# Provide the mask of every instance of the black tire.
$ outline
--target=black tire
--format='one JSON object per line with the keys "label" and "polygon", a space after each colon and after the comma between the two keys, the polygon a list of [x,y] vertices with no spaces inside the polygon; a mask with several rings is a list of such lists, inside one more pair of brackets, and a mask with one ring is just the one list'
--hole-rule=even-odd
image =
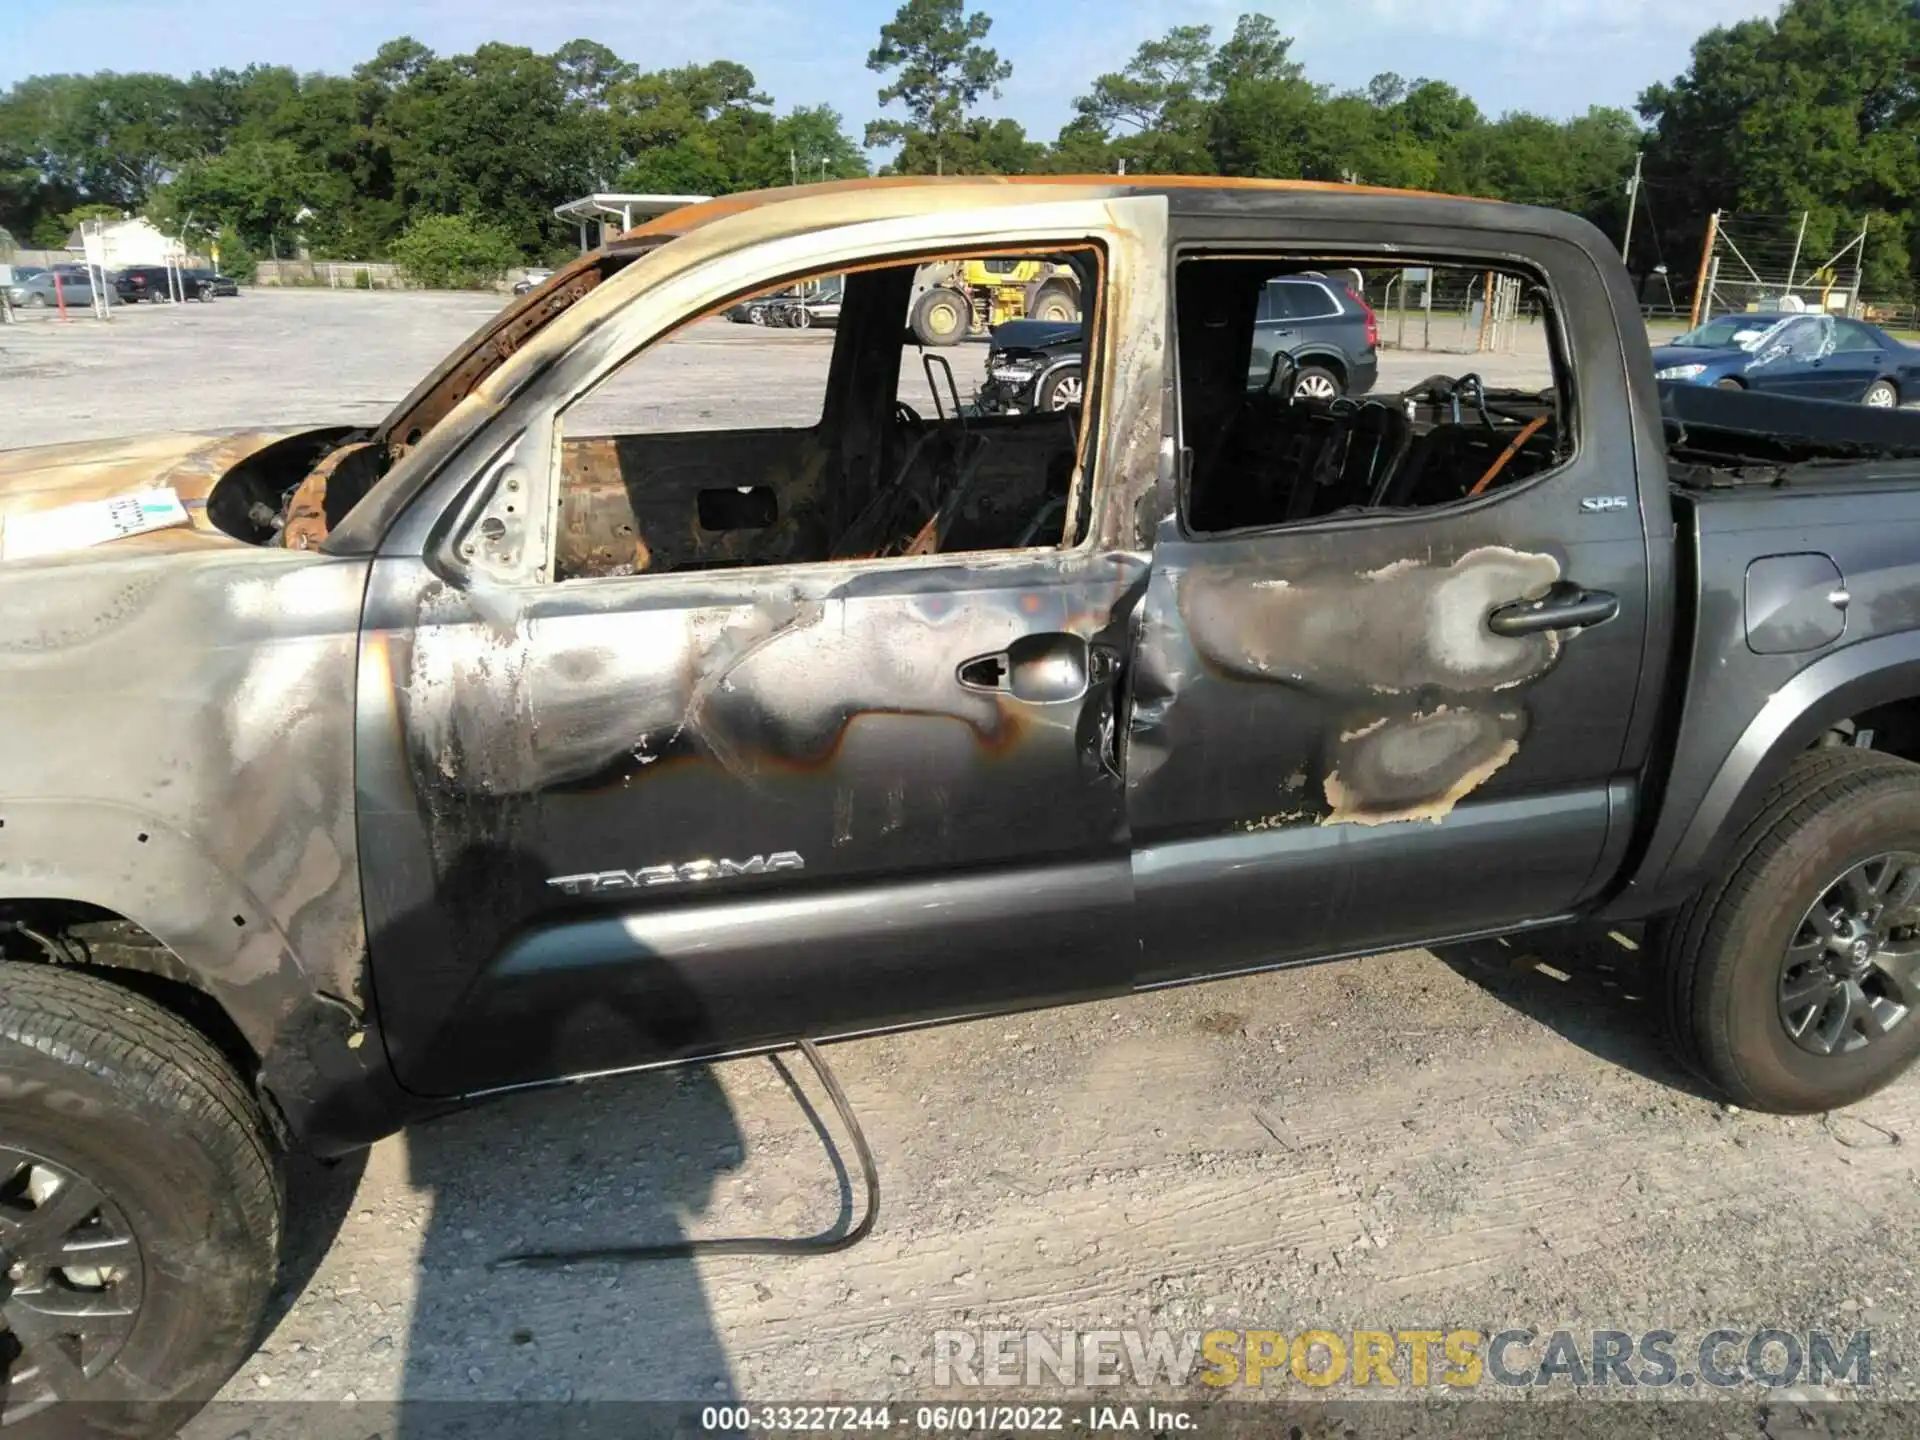
{"label": "black tire", "polygon": [[952,288],[941,286],[925,291],[915,303],[911,318],[911,328],[918,342],[925,346],[941,347],[955,344],[966,338],[971,328],[971,307],[966,297]]}
{"label": "black tire", "polygon": [[1047,376],[1038,388],[1035,398],[1035,410],[1046,413],[1060,413],[1080,405],[1083,398],[1081,367],[1077,364],[1062,366]]}
{"label": "black tire", "polygon": [[1846,1106],[1890,1084],[1920,1053],[1920,1008],[1897,1021],[1880,1037],[1844,1053],[1813,1054],[1795,1041],[1781,1015],[1780,989],[1786,976],[1787,950],[1812,909],[1854,865],[1894,850],[1920,851],[1920,765],[1868,750],[1836,748],[1807,752],[1766,796],[1715,879],[1656,931],[1663,963],[1670,1033],[1680,1061],[1742,1107],[1780,1113],[1813,1113]]}
{"label": "black tire", "polygon": [[31,303],[37,308],[47,308],[53,303],[44,292],[37,292],[32,296]]}
{"label": "black tire", "polygon": [[1742,381],[1728,377],[1715,381],[1715,388],[1730,390],[1743,390],[1747,388]]}
{"label": "black tire", "polygon": [[1338,373],[1326,366],[1313,364],[1306,364],[1299,367],[1294,374],[1291,393],[1293,398],[1329,400],[1344,394],[1346,388],[1344,380]]}
{"label": "black tire", "polygon": [[[230,1377],[254,1346],[276,1272],[281,1216],[279,1176],[263,1116],[228,1062],[201,1034],[145,998],[94,976],[28,961],[0,964],[0,1204],[17,1223],[7,1235],[13,1280],[1,1305],[17,1346],[0,1406],[0,1423],[19,1414],[24,1435],[170,1435]],[[46,1340],[50,1322],[32,1303],[36,1292],[73,1300],[74,1253],[92,1261],[77,1274],[108,1308],[131,1308],[131,1321],[95,1336],[91,1361],[76,1369],[66,1343]],[[79,1180],[68,1211],[98,1200],[74,1225],[56,1210],[34,1235],[29,1199],[56,1205],[63,1186]],[[47,1395],[89,1403],[77,1410],[46,1402]],[[73,1248],[79,1234],[94,1244],[87,1252]]]}
{"label": "black tire", "polygon": [[1883,378],[1875,381],[1867,389],[1862,398],[1862,403],[1870,407],[1879,408],[1897,408],[1900,403],[1900,395],[1897,385],[1891,380]]}

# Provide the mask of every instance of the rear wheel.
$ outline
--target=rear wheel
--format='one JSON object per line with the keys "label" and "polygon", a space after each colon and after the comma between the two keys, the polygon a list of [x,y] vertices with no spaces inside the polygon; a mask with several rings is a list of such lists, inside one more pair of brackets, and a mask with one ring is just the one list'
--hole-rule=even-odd
{"label": "rear wheel", "polygon": [[1294,398],[1318,400],[1333,400],[1343,393],[1344,387],[1339,376],[1326,367],[1317,365],[1306,365],[1299,368],[1295,375],[1292,392]]}
{"label": "rear wheel", "polygon": [[1863,397],[1863,404],[1875,408],[1896,408],[1899,403],[1898,389],[1892,381],[1885,379],[1879,379],[1869,386]]}
{"label": "rear wheel", "polygon": [[1078,318],[1078,311],[1070,292],[1057,286],[1041,292],[1036,298],[1030,318],[1058,323],[1068,323]]}
{"label": "rear wheel", "polygon": [[1920,1051],[1920,765],[1872,752],[1844,749],[1813,752],[1798,759],[1738,842],[1724,872],[1663,928],[1670,1026],[1682,1060],[1735,1101],[1750,1108],[1791,1113],[1821,1111],[1850,1104],[1893,1081]]}
{"label": "rear wheel", "polygon": [[911,319],[911,328],[921,344],[931,346],[945,346],[954,344],[965,338],[970,328],[971,308],[965,296],[950,288],[940,287],[924,292],[915,305]]}
{"label": "rear wheel", "polygon": [[226,1060],[198,1033],[148,1000],[92,976],[22,960],[0,964],[0,1182],[0,1405],[0,1427],[25,1421],[21,1434],[138,1436],[170,1434],[230,1376],[254,1342],[275,1273],[280,1217],[277,1171],[260,1112]]}

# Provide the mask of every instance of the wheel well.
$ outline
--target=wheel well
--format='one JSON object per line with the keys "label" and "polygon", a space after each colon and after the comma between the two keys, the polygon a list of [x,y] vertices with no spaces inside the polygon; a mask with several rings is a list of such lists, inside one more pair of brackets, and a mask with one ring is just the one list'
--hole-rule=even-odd
{"label": "wheel well", "polygon": [[69,900],[0,900],[0,963],[51,963],[86,971],[152,1001],[193,1027],[219,1049],[250,1089],[255,1089],[261,1060],[223,1007],[191,978],[191,972],[173,951],[138,924],[102,907]]}
{"label": "wheel well", "polygon": [[1875,707],[1838,722],[1822,735],[1816,745],[1856,745],[1920,763],[1920,697],[1913,697]]}
{"label": "wheel well", "polygon": [[1306,354],[1295,356],[1296,365],[1300,368],[1315,366],[1330,371],[1336,375],[1344,388],[1349,378],[1349,371],[1343,357],[1335,354],[1322,352],[1311,352]]}

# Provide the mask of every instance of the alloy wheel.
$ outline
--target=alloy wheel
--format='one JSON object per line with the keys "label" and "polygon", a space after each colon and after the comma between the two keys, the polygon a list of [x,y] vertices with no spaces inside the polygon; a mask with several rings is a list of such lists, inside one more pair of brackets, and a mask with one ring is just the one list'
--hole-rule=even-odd
{"label": "alloy wheel", "polygon": [[1297,398],[1320,400],[1331,400],[1338,396],[1338,388],[1330,377],[1322,374],[1308,374],[1303,376],[1296,382],[1294,393]]}
{"label": "alloy wheel", "polygon": [[1821,1057],[1849,1053],[1883,1039],[1910,1017],[1920,997],[1920,854],[1898,852],[1876,856],[1853,866],[1823,890],[1797,928],[1784,957],[1779,982],[1778,1010],[1784,1028],[1799,1047]]}
{"label": "alloy wheel", "polygon": [[143,1258],[132,1229],[118,1207],[83,1176],[47,1158],[13,1147],[0,1146],[0,1315],[0,1426],[58,1400],[78,1397],[83,1386],[111,1366],[132,1330],[140,1310],[145,1278]]}
{"label": "alloy wheel", "polygon": [[1081,404],[1083,387],[1081,377],[1077,374],[1070,374],[1061,377],[1054,385],[1048,404],[1049,409],[1056,412],[1068,409]]}

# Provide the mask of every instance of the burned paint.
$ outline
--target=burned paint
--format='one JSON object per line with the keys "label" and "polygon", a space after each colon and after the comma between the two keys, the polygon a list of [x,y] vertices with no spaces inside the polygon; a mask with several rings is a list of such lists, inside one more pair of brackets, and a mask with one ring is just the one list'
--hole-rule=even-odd
{"label": "burned paint", "polygon": [[1562,573],[1555,556],[1486,544],[1439,556],[1391,553],[1392,531],[1378,531],[1338,569],[1320,560],[1278,576],[1257,541],[1225,542],[1222,562],[1157,571],[1136,654],[1129,780],[1157,807],[1181,814],[1207,776],[1183,755],[1222,742],[1222,727],[1244,745],[1254,733],[1276,769],[1269,783],[1279,806],[1249,790],[1237,828],[1270,828],[1274,812],[1300,824],[1376,824],[1439,820],[1515,758],[1529,730],[1524,690],[1556,666],[1565,642],[1555,633],[1499,637],[1485,627],[1490,610],[1545,591]]}
{"label": "burned paint", "polygon": [[383,451],[372,441],[343,444],[323,457],[298,485],[286,502],[279,541],[285,549],[317,550],[331,530],[378,476]]}
{"label": "burned paint", "polygon": [[0,760],[0,906],[80,901],[122,915],[169,950],[194,984],[220,1002],[270,1074],[283,1062],[275,1047],[321,992],[366,1005],[366,957],[352,794],[353,682],[365,564],[233,545],[152,551],[118,548],[0,565],[0,606],[9,618],[0,640],[0,728],[11,740]]}
{"label": "burned paint", "polygon": [[1482,693],[1514,688],[1548,671],[1555,662],[1562,641],[1555,631],[1499,637],[1485,627],[1489,611],[1514,600],[1541,596],[1561,573],[1554,557],[1491,546],[1470,550],[1448,565],[1406,558],[1367,572],[1337,571],[1295,576],[1282,583],[1239,569],[1217,569],[1185,577],[1179,587],[1179,607],[1200,654],[1208,663],[1239,678],[1292,683],[1329,695],[1407,694],[1433,688],[1450,693]]}
{"label": "burned paint", "polygon": [[1328,810],[1319,823],[1373,825],[1409,821],[1441,821],[1463,797],[1475,790],[1517,754],[1526,729],[1525,713],[1517,708],[1491,710],[1441,704],[1429,710],[1381,716],[1340,733],[1326,758],[1323,786]]}

